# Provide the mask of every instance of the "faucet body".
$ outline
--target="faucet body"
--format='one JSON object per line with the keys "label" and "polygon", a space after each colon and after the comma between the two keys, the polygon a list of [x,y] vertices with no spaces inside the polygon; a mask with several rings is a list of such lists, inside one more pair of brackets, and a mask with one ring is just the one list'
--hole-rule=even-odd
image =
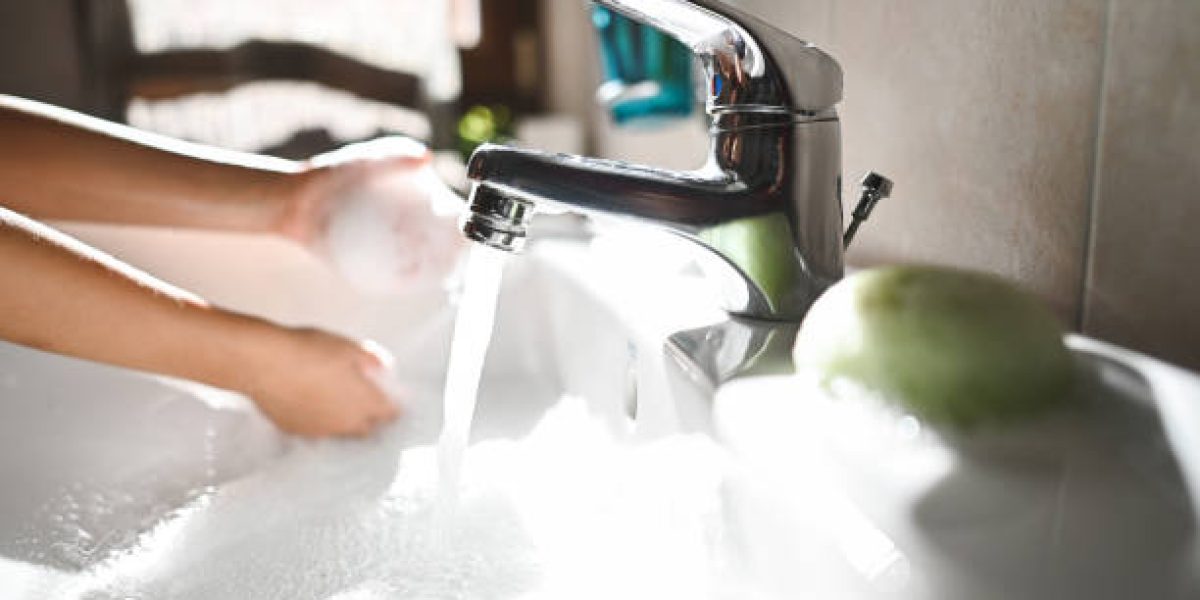
{"label": "faucet body", "polygon": [[707,163],[695,171],[677,172],[611,161],[485,145],[471,157],[467,173],[475,183],[463,232],[474,241],[509,250],[519,249],[533,209],[546,207],[620,216],[653,225],[693,241],[703,250],[696,255],[706,274],[718,281],[723,306],[734,315],[780,321],[799,321],[819,294],[843,275],[842,216],[840,197],[840,124],[834,107],[841,97],[841,71],[834,60],[816,48],[716,0],[598,0],[605,6],[663,30],[688,46],[703,61],[708,81],[707,110],[712,119]]}

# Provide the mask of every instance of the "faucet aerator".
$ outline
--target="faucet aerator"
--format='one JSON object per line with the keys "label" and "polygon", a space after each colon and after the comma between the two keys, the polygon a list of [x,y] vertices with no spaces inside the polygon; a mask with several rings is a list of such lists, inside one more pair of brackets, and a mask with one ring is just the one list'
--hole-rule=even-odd
{"label": "faucet aerator", "polygon": [[489,247],[508,252],[519,252],[523,250],[527,239],[528,224],[532,216],[534,206],[531,201],[506,195],[494,186],[483,184],[475,184],[469,197],[469,208],[461,226],[463,234],[472,241]]}

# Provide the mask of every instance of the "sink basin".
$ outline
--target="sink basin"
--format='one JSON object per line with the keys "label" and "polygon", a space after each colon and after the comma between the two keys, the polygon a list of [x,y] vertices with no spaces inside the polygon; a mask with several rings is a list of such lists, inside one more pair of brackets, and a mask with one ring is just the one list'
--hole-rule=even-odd
{"label": "sink basin", "polygon": [[[454,311],[445,291],[430,288],[401,296],[364,296],[345,289],[323,265],[287,243],[252,236],[70,224],[67,231],[218,304],[293,324],[307,324],[377,340],[397,356],[397,377],[407,392],[402,420],[371,440],[307,442],[280,435],[240,396],[198,385],[0,345],[0,478],[0,588],[5,598],[790,598],[801,592],[847,592],[838,597],[928,598],[1002,597],[1005,577],[1024,577],[1021,560],[987,559],[1021,555],[1043,513],[1006,538],[1002,519],[973,523],[962,502],[1011,481],[937,463],[940,444],[922,437],[927,469],[909,477],[876,477],[856,459],[834,484],[817,466],[846,460],[808,436],[826,422],[790,397],[821,394],[773,371],[768,355],[790,344],[775,331],[734,322],[703,299],[713,297],[686,261],[687,250],[654,239],[651,253],[631,231],[607,239],[545,239],[508,263],[458,504],[450,507],[438,499],[435,443],[441,420],[441,392]],[[1084,338],[1071,338],[1072,347],[1116,404],[1138,405],[1135,433],[1155,442],[1149,452],[1126,446],[1145,469],[1138,485],[1165,486],[1161,494],[1129,501],[1137,510],[1167,505],[1173,512],[1147,522],[1148,535],[1134,536],[1145,556],[1187,561],[1196,538],[1184,482],[1200,483],[1196,407],[1200,382],[1192,375]],[[1196,574],[1184,568],[1150,569],[1145,560],[1130,560],[1125,582],[1163,597],[1196,597]],[[813,522],[840,523],[866,541],[866,554],[849,554]],[[957,548],[987,577],[949,576],[975,572],[952,559]],[[822,505],[804,501],[815,481],[828,485]],[[1086,561],[1068,576],[1055,584],[1086,579]],[[954,472],[969,483],[947,485],[943,479]],[[930,538],[927,523],[950,523]]]}
{"label": "sink basin", "polygon": [[[953,598],[1193,598],[1200,594],[1196,525],[1200,450],[1200,377],[1088,338],[1070,336],[1067,341],[1084,379],[1078,407],[1012,429],[961,436],[933,429],[869,396],[847,392],[836,402],[808,376],[764,377],[734,382],[719,391],[715,402],[722,438],[747,468],[738,503],[743,527],[753,539],[760,580],[786,597]],[[825,574],[819,581],[804,576],[813,571]]]}
{"label": "sink basin", "polygon": [[[663,450],[654,441],[681,430],[679,412],[668,398],[660,330],[687,327],[721,315],[714,308],[674,311],[698,280],[687,276],[649,307],[640,293],[602,303],[593,290],[605,280],[584,281],[578,274],[594,256],[578,241],[550,242],[507,265],[492,345],[488,352],[457,518],[440,516],[434,445],[440,429],[442,388],[454,309],[445,291],[433,288],[404,295],[368,296],[349,291],[321,263],[288,243],[248,236],[160,229],[64,224],[67,232],[218,304],[292,324],[312,325],[376,340],[396,355],[398,380],[406,391],[403,419],[370,441],[304,441],[280,435],[243,397],[201,385],[47,354],[0,342],[0,472],[6,492],[0,498],[0,580],[4,598],[190,598],[409,597],[417,592],[438,597],[563,597],[587,578],[558,576],[595,560],[581,555],[551,570],[545,563],[549,547],[574,546],[562,533],[600,534],[581,517],[604,509],[588,502],[633,503],[633,499],[582,493],[589,485],[632,485],[628,444],[649,448],[635,460],[644,464],[692,465],[716,446],[695,436],[681,436],[700,455]],[[635,560],[635,552],[597,565],[593,579],[612,580],[607,569]],[[576,507],[548,519],[547,497]],[[650,497],[663,512],[676,510],[680,503]],[[645,284],[632,276],[614,291]],[[715,484],[716,479],[694,476],[692,486]],[[691,493],[682,475],[682,487],[665,495]],[[710,505],[713,491],[692,495]],[[628,544],[613,537],[604,550]],[[543,474],[557,472],[560,488]]]}

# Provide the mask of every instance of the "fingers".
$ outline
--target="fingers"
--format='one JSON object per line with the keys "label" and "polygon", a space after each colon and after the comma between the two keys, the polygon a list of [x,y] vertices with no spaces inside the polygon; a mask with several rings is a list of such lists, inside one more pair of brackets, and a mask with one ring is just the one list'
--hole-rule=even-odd
{"label": "fingers", "polygon": [[280,402],[273,402],[265,397],[256,399],[266,415],[283,431],[290,434],[312,439],[335,437],[365,438],[396,419],[401,414],[397,403],[374,383],[361,376],[356,379],[352,376],[338,386],[338,390],[307,398],[295,398]]}
{"label": "fingers", "polygon": [[367,438],[382,427],[394,421],[399,415],[399,408],[370,384],[366,384],[358,397],[331,398],[326,401],[338,403],[330,411],[323,415],[296,423],[277,422],[281,429],[293,434],[312,439],[336,437]]}
{"label": "fingers", "polygon": [[355,397],[351,402],[353,414],[347,415],[348,421],[344,429],[344,435],[364,437],[396,419],[399,414],[398,402],[400,394],[399,387],[391,376],[390,366],[393,360],[388,352],[376,344],[368,342],[362,344],[367,364],[359,363],[360,384],[355,391]]}
{"label": "fingers", "polygon": [[409,169],[415,169],[426,166],[432,162],[433,156],[427,149],[424,153],[418,156],[392,156],[381,159],[391,166],[402,167]]}
{"label": "fingers", "polygon": [[386,350],[372,342],[358,342],[314,329],[295,329],[288,338],[294,342],[285,353],[281,353],[283,369],[271,369],[267,382],[255,395],[254,400],[267,417],[285,432],[310,438],[331,437],[365,437],[397,418],[402,393],[392,374],[391,367],[394,360]]}
{"label": "fingers", "polygon": [[370,389],[366,391],[366,397],[362,411],[362,418],[370,425],[381,425],[393,421],[399,414],[399,408],[396,402],[374,382],[367,382]]}
{"label": "fingers", "polygon": [[395,421],[399,415],[399,409],[393,404],[388,402],[372,412],[366,419],[366,426],[368,431],[374,431]]}
{"label": "fingers", "polygon": [[363,438],[372,434],[382,427],[394,421],[399,415],[399,409],[396,403],[376,382],[364,377],[359,388],[353,391],[353,398],[345,398],[338,417],[330,423],[331,429],[329,435]]}
{"label": "fingers", "polygon": [[426,146],[420,142],[403,136],[390,136],[360,143],[352,144],[336,150],[313,157],[308,162],[311,166],[318,167],[332,166],[354,161],[384,161],[401,165],[421,166],[432,160],[432,155]]}
{"label": "fingers", "polygon": [[363,351],[364,355],[361,365],[367,375],[371,377],[373,372],[386,371],[390,371],[394,368],[395,360],[394,356],[384,347],[373,340],[364,340],[357,343],[359,348]]}
{"label": "fingers", "polygon": [[405,158],[419,160],[428,160],[430,153],[428,149],[423,143],[405,136],[387,136],[345,147],[349,154],[359,158]]}

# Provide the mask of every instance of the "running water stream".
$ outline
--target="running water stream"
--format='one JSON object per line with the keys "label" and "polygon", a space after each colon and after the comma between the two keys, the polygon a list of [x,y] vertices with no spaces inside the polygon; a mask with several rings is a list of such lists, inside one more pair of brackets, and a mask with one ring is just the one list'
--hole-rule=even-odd
{"label": "running water stream", "polygon": [[473,420],[479,385],[486,354],[492,335],[498,297],[507,253],[474,243],[469,249],[464,273],[463,288],[454,328],[444,391],[442,430],[438,442],[438,458],[440,506],[452,510],[457,503],[460,474]]}

